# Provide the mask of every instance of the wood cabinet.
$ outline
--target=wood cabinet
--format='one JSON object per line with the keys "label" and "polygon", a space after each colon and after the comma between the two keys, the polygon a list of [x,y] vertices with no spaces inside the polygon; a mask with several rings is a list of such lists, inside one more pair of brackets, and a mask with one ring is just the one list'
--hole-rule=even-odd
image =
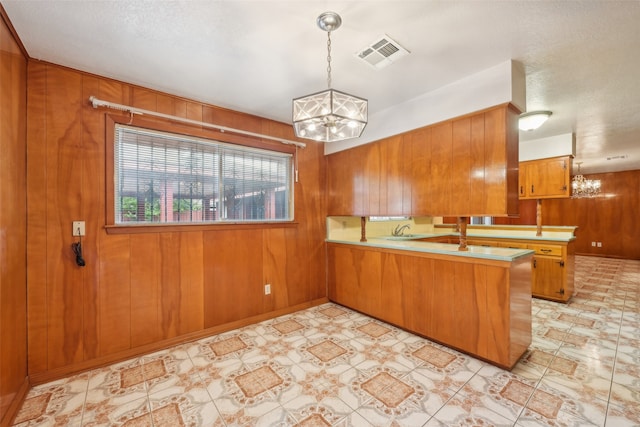
{"label": "wood cabinet", "polygon": [[493,108],[411,131],[327,156],[328,192],[328,216],[343,215],[366,216],[370,215],[491,216],[515,215],[518,211],[518,152],[517,111],[509,104]]}
{"label": "wood cabinet", "polygon": [[501,247],[519,249],[532,249],[535,253],[532,259],[532,275],[531,288],[532,296],[567,303],[572,296],[574,291],[574,273],[575,245],[574,241],[564,242],[554,242],[538,240],[534,241],[523,239],[495,239],[474,237],[468,240],[468,245],[491,247]]}
{"label": "wood cabinet", "polygon": [[571,160],[570,156],[564,156],[551,158],[520,162],[519,177],[519,199],[525,199],[564,198],[570,197],[570,168]]}
{"label": "wood cabinet", "polygon": [[328,293],[331,300],[454,348],[458,349],[510,370],[531,344],[531,304],[530,281],[531,272],[530,255],[510,262],[401,250],[393,250],[368,246],[328,243]]}

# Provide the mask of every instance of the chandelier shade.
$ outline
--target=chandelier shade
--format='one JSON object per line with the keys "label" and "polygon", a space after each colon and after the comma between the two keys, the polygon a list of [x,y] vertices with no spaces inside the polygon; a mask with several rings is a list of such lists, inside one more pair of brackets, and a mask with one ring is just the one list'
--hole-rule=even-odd
{"label": "chandelier shade", "polygon": [[585,178],[580,172],[580,167],[581,161],[578,164],[578,173],[573,177],[571,185],[572,187],[572,198],[580,198],[593,197],[597,196],[600,192],[601,186],[601,180],[590,180]]}
{"label": "chandelier shade", "polygon": [[353,138],[360,136],[367,123],[368,107],[367,100],[333,89],[329,89],[324,91],[298,98],[293,100],[293,123],[295,132],[298,137],[311,139],[326,142],[336,141]]}
{"label": "chandelier shade", "polygon": [[296,136],[300,138],[310,139],[323,142],[331,142],[360,137],[367,123],[368,117],[368,101],[364,99],[331,88],[331,32],[339,27],[342,21],[339,15],[333,12],[326,12],[317,17],[317,24],[320,29],[328,33],[327,46],[327,90],[293,99],[293,125]]}

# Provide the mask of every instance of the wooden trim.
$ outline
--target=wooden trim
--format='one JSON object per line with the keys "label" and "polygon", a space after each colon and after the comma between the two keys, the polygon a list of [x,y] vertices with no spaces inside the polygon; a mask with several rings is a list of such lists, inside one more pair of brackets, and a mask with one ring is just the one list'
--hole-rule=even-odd
{"label": "wooden trim", "polygon": [[[105,225],[104,229],[108,235],[127,234],[154,233],[179,232],[214,231],[223,230],[229,230],[252,229],[260,230],[269,229],[294,228],[299,226],[299,222],[267,222],[245,223],[236,223],[232,222],[226,223],[219,222],[202,224],[198,223],[180,225],[174,224],[155,224],[133,225]],[[113,204],[106,209],[113,211]],[[112,216],[106,218],[113,218],[113,212]]]}
{"label": "wooden trim", "polygon": [[13,425],[13,422],[27,395],[31,387],[29,377],[25,377],[23,382],[14,397],[9,406],[8,406],[3,418],[0,423],[0,427],[8,427]]}
{"label": "wooden trim", "polygon": [[262,314],[197,331],[169,339],[149,344],[101,357],[56,369],[49,370],[45,372],[30,375],[31,384],[34,386],[56,380],[74,374],[105,366],[131,358],[140,356],[182,344],[205,338],[281,316],[324,304],[330,302],[326,296],[314,300]]}
{"label": "wooden trim", "polygon": [[4,23],[7,27],[23,55],[24,55],[25,59],[31,59],[19,36],[17,32],[11,22],[2,4],[0,4],[0,17]]}

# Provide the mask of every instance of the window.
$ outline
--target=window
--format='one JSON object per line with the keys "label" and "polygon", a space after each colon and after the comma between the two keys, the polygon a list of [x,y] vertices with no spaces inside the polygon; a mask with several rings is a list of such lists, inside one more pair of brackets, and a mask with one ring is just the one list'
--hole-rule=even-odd
{"label": "window", "polygon": [[292,154],[252,148],[199,138],[116,124],[114,135],[114,185],[115,223],[121,225],[132,224],[243,222],[288,221],[293,219],[292,188]]}

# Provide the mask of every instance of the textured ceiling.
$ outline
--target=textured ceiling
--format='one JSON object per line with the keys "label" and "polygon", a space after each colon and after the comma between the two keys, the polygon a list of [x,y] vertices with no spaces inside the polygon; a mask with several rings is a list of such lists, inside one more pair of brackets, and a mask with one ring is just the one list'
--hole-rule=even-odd
{"label": "textured ceiling", "polygon": [[[585,173],[640,169],[640,1],[409,1],[399,0],[375,1],[248,1],[244,0],[200,1],[33,1],[0,0],[31,57],[217,105],[290,123],[292,98],[326,89],[326,34],[317,28],[314,20],[322,12],[333,9],[343,17],[343,26],[332,34],[333,87],[369,99],[370,115],[511,59],[523,65],[526,74],[527,110],[552,109],[553,117],[538,130],[520,134],[521,142],[571,132],[576,134],[576,158]],[[412,53],[379,71],[356,58],[353,54],[385,33]],[[606,160],[627,155],[624,159]]]}

